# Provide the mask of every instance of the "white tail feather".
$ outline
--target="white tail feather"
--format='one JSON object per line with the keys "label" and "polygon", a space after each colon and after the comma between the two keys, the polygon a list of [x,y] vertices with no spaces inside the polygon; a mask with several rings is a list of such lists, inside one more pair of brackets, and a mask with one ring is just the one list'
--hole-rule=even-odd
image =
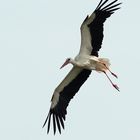
{"label": "white tail feather", "polygon": [[98,58],[98,62],[99,61],[96,66],[96,71],[100,72],[105,71],[107,71],[108,70],[110,65],[111,65],[109,61],[109,59],[105,58]]}
{"label": "white tail feather", "polygon": [[111,65],[109,59],[107,58],[99,58],[98,60],[104,64],[108,67]]}

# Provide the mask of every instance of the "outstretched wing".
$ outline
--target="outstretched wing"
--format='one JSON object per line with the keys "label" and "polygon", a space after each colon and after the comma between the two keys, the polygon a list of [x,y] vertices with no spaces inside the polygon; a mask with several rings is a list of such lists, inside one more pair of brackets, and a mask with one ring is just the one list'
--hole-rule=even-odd
{"label": "outstretched wing", "polygon": [[61,132],[61,128],[65,129],[64,128],[64,123],[65,117],[67,113],[67,107],[70,101],[73,97],[78,91],[83,84],[87,79],[89,76],[91,72],[90,70],[87,70],[76,67],[74,67],[69,73],[66,77],[55,90],[51,101],[51,107],[48,115],[43,126],[43,128],[48,121],[48,128],[47,133],[49,133],[50,128],[51,120],[53,120],[53,125],[54,135],[56,132],[57,127],[59,131],[60,134]]}
{"label": "outstretched wing", "polygon": [[109,17],[117,10],[121,8],[119,7],[118,6],[122,3],[115,3],[119,0],[114,0],[114,1],[108,4],[107,5],[108,0],[103,1],[103,0],[100,1],[100,2],[93,13],[92,13],[90,17],[88,15],[81,26],[81,43],[80,54],[85,54],[98,56],[98,52],[101,47],[103,38],[103,27],[104,23],[108,17]]}

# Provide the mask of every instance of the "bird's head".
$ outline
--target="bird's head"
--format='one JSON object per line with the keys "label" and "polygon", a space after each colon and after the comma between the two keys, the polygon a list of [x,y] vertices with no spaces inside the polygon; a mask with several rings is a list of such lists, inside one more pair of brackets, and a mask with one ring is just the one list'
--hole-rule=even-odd
{"label": "bird's head", "polygon": [[60,68],[61,69],[68,64],[71,63],[72,58],[71,60],[71,58],[67,58],[63,64]]}

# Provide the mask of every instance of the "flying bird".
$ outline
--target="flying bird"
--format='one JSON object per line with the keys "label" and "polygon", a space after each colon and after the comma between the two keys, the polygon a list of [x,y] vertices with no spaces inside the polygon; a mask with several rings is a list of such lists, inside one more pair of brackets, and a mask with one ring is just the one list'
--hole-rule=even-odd
{"label": "flying bird", "polygon": [[81,45],[79,53],[74,59],[70,58],[67,58],[63,65],[60,67],[62,68],[68,64],[70,63],[74,66],[73,67],[66,77],[64,79],[58,86],[54,91],[51,101],[51,106],[47,117],[44,123],[43,127],[47,124],[47,132],[48,134],[50,130],[51,120],[53,125],[52,125],[54,133],[55,134],[57,129],[61,135],[61,133],[62,127],[64,130],[64,122],[66,117],[67,111],[67,107],[70,101],[79,90],[91,73],[92,70],[96,70],[95,71],[104,73],[109,80],[112,86],[119,91],[119,87],[115,84],[112,81],[108,75],[107,72],[109,72],[114,76],[117,78],[117,75],[111,71],[109,67],[110,65],[109,59],[105,58],[102,58],[98,57],[98,52],[100,49],[102,45],[103,37],[103,29],[104,23],[108,17],[109,17],[117,10],[121,8],[119,7],[118,7],[121,3],[116,2],[119,0],[115,0],[110,3],[107,4],[108,0],[101,0],[95,10],[91,15],[86,17],[81,26]]}

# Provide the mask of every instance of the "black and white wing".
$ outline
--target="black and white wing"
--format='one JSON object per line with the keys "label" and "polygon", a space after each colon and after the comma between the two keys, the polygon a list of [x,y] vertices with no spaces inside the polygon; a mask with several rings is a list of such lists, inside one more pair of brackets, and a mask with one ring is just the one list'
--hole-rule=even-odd
{"label": "black and white wing", "polygon": [[52,102],[51,105],[49,113],[47,117],[43,126],[44,127],[47,122],[48,124],[47,134],[48,133],[49,133],[51,121],[52,119],[53,125],[54,135],[56,132],[57,127],[60,134],[61,132],[62,127],[64,130],[64,123],[65,117],[67,113],[67,107],[70,101],[73,97],[78,91],[83,84],[87,79],[89,76],[91,72],[90,70],[87,70],[76,67],[73,67],[72,69],[62,82],[59,85],[55,90],[51,101]]}
{"label": "black and white wing", "polygon": [[82,22],[81,29],[81,43],[80,54],[84,54],[98,56],[98,52],[101,47],[103,38],[103,27],[104,23],[108,17],[109,17],[117,10],[121,8],[119,7],[118,6],[122,3],[117,3],[118,0],[114,0],[114,1],[108,4],[107,5],[108,0],[101,0],[100,2],[93,13],[92,12],[91,16],[87,16],[83,23]]}

